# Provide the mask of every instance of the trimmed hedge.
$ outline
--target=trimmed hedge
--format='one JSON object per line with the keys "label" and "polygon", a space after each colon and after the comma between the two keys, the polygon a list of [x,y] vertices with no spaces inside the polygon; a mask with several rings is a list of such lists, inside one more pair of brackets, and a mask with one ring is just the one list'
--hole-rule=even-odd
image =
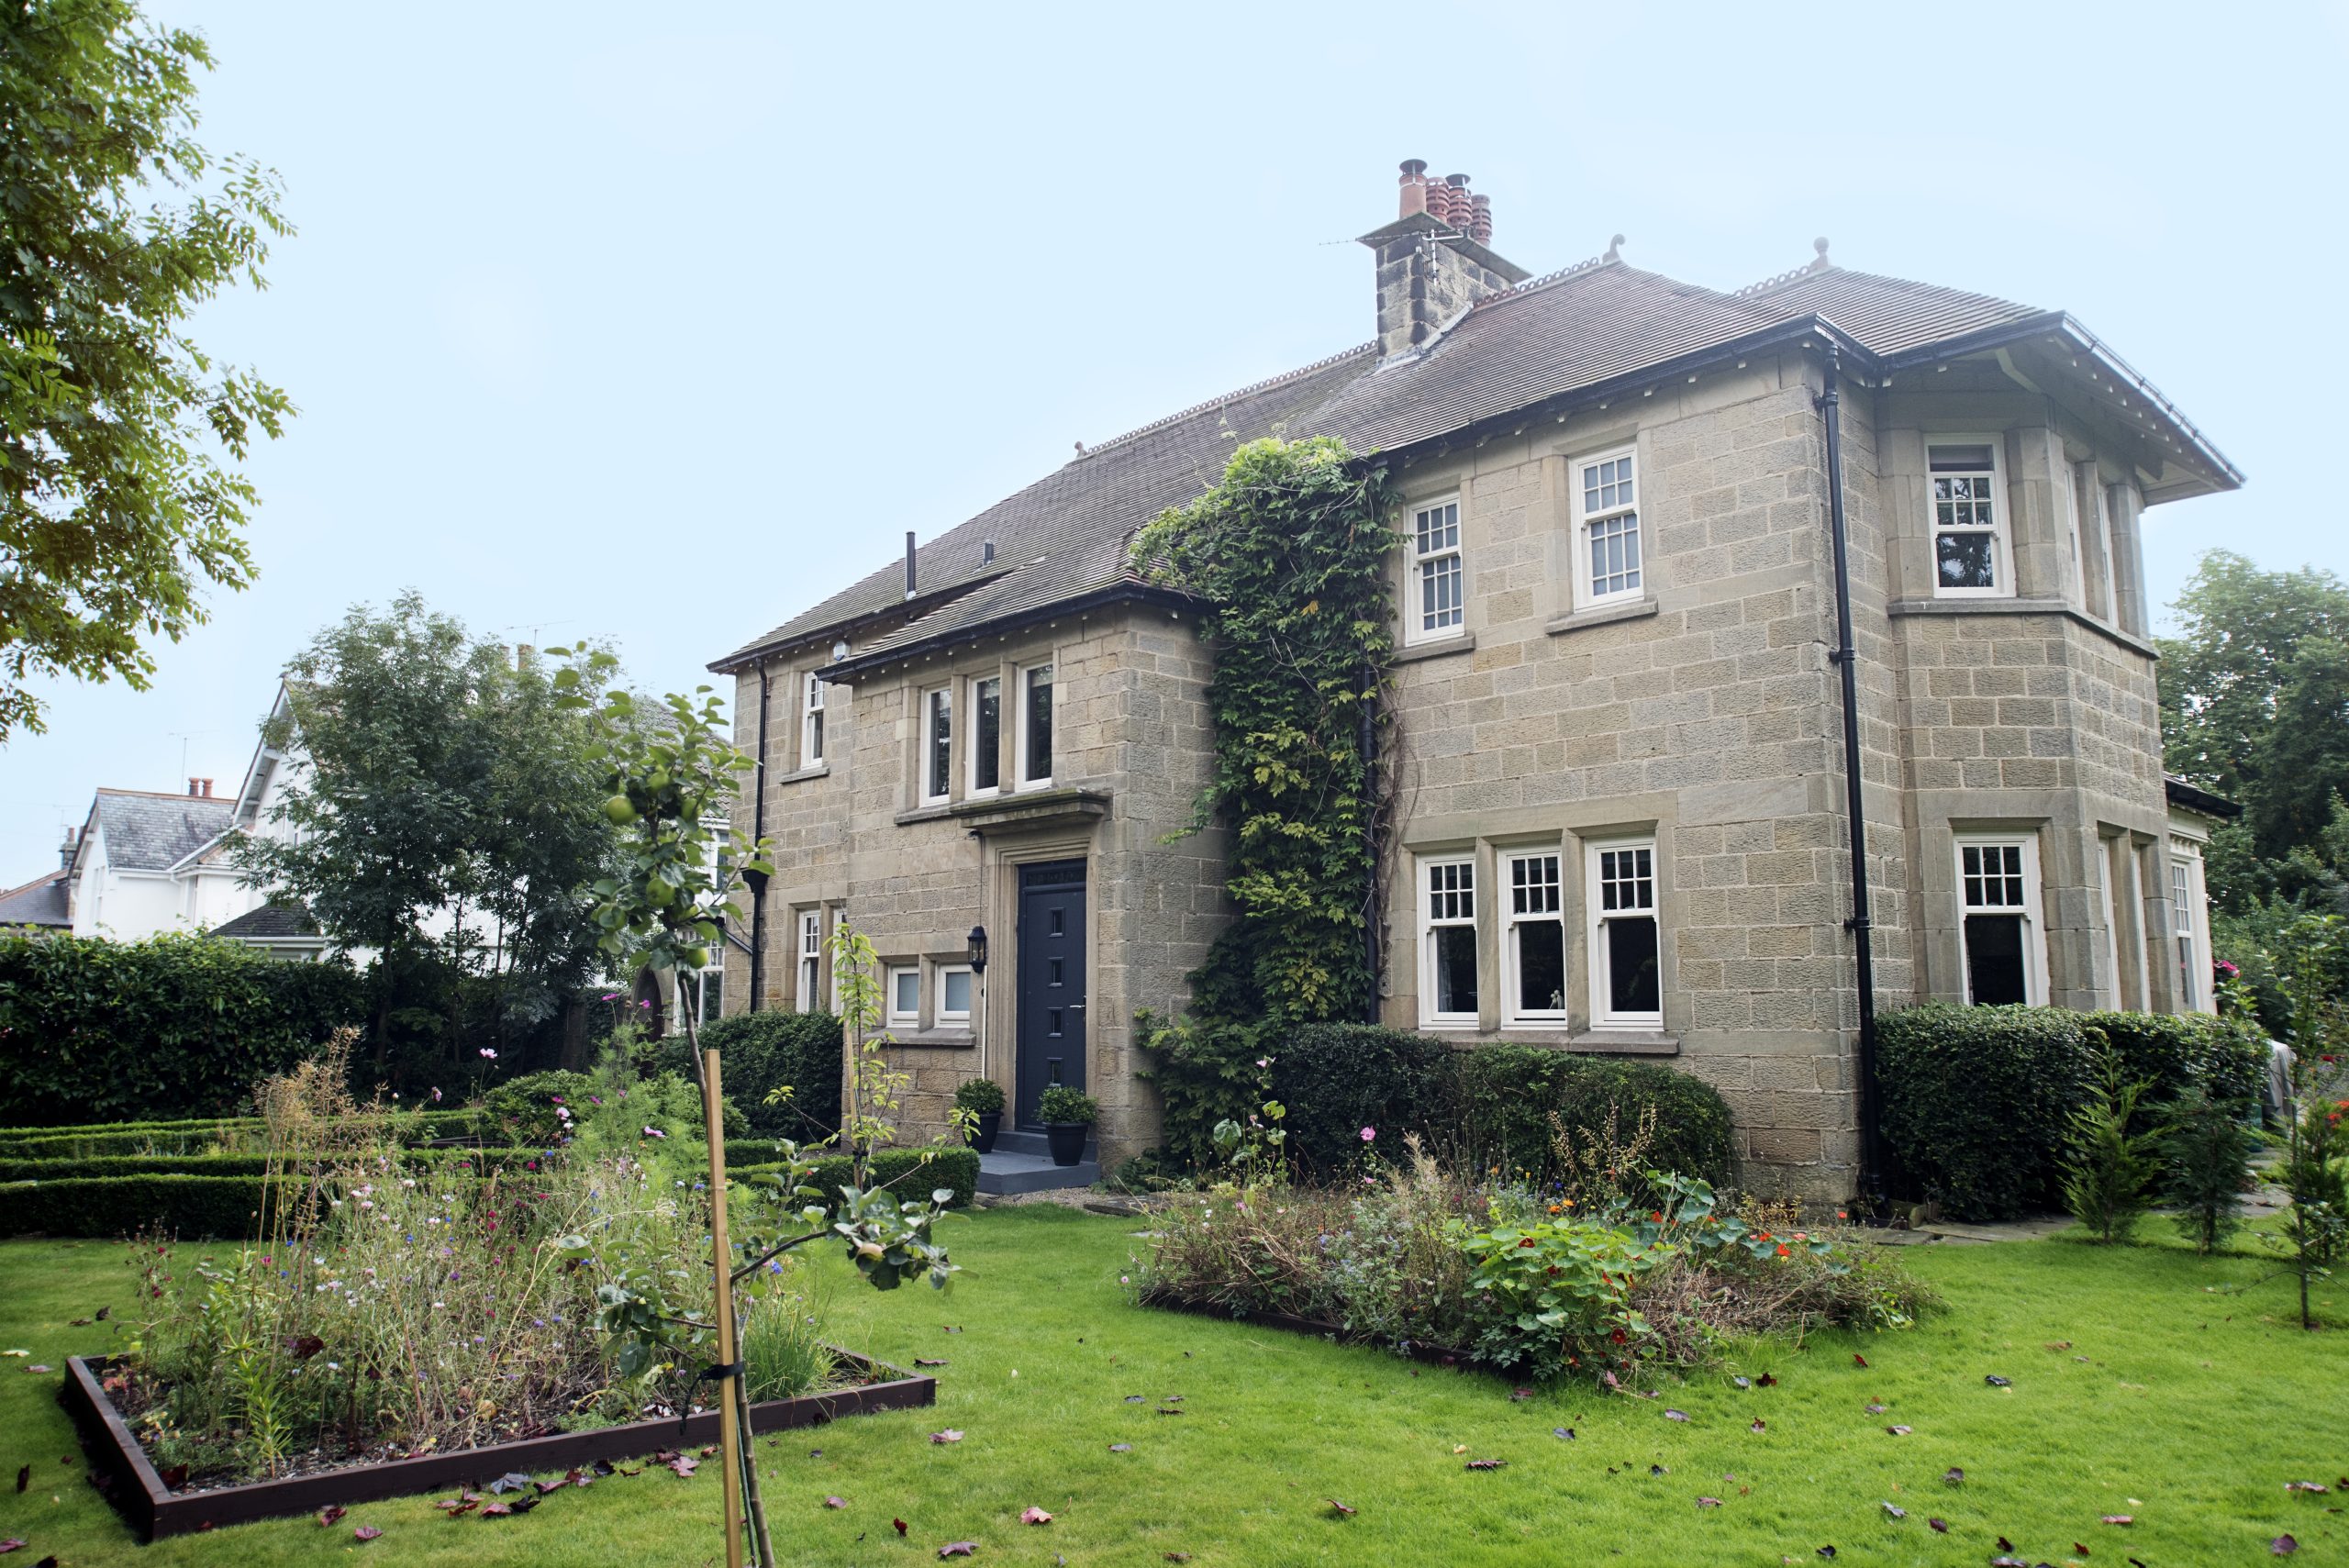
{"label": "trimmed hedge", "polygon": [[[229,1153],[190,1155],[126,1155],[83,1158],[28,1159],[0,1156],[0,1182],[53,1181],[138,1175],[175,1174],[259,1177],[267,1173],[271,1160],[265,1153]],[[476,1172],[521,1168],[550,1152],[543,1146],[484,1148],[468,1146],[444,1149],[409,1149],[404,1152],[405,1169],[418,1170],[448,1165],[472,1166]]]}
{"label": "trimmed hedge", "polygon": [[[935,1188],[949,1188],[954,1193],[948,1207],[967,1207],[974,1197],[979,1169],[978,1153],[965,1147],[935,1151],[923,1178],[898,1179],[921,1163],[921,1150],[890,1149],[874,1155],[870,1172],[876,1183],[897,1182],[895,1190],[907,1200],[924,1198]],[[818,1162],[812,1184],[824,1193],[828,1206],[836,1205],[838,1189],[851,1180],[852,1162],[847,1155],[834,1155]],[[733,1163],[735,1144],[729,1141],[729,1179],[747,1179],[764,1174],[780,1174],[782,1166],[773,1163],[746,1165],[738,1170]],[[765,1146],[764,1154],[771,1161],[774,1150]]]}
{"label": "trimmed hedge", "polygon": [[132,943],[61,935],[0,936],[0,1121],[39,1126],[243,1110],[259,1082],[312,1055],[336,1029],[363,1021],[363,981],[346,963],[287,964],[240,943],[173,934]]}
{"label": "trimmed hedge", "polygon": [[1364,1126],[1377,1130],[1373,1146],[1386,1159],[1399,1159],[1402,1135],[1418,1131],[1440,1158],[1467,1169],[1499,1168],[1541,1182],[1554,1172],[1553,1115],[1580,1141],[1603,1131],[1611,1108],[1627,1138],[1651,1105],[1656,1112],[1651,1164],[1722,1185],[1735,1172],[1734,1131],[1727,1104],[1710,1084],[1659,1063],[1506,1044],[1455,1048],[1428,1036],[1371,1025],[1309,1024],[1252,1051],[1238,1032],[1160,1028],[1150,1030],[1151,1077],[1163,1091],[1168,1152],[1194,1168],[1213,1163],[1214,1121],[1257,1109],[1255,1050],[1272,1058],[1272,1096],[1285,1106],[1290,1150],[1308,1173],[1330,1176],[1361,1158]]}
{"label": "trimmed hedge", "polygon": [[2099,1055],[2108,1047],[2119,1056],[2124,1079],[2153,1084],[2141,1101],[2139,1131],[2158,1121],[2166,1104],[2191,1084],[2200,1084],[2241,1118],[2255,1116],[2266,1053],[2257,1036],[2233,1020],[2201,1016],[2174,1017],[2125,1013],[2079,1013],[2059,1008],[1932,1004],[1883,1015],[1879,1024],[1877,1063],[1885,1137],[1920,1192],[1938,1198],[1951,1218],[1995,1221],[2061,1207],[2061,1166],[2070,1116],[2098,1093]]}
{"label": "trimmed hedge", "polygon": [[[37,1233],[65,1237],[117,1237],[157,1226],[185,1238],[235,1239],[257,1235],[269,1188],[297,1192],[306,1184],[301,1179],[246,1174],[146,1173],[18,1183],[0,1187],[0,1236]],[[975,1191],[979,1158],[966,1148],[939,1151],[923,1178],[901,1184],[905,1195],[918,1198],[938,1186],[952,1189],[952,1207],[967,1207]],[[884,1181],[896,1177],[920,1162],[918,1151],[890,1150],[874,1157],[874,1173]],[[850,1161],[843,1155],[819,1162],[817,1184],[829,1193],[849,1179]],[[763,1173],[756,1165],[732,1170],[729,1146],[729,1176],[746,1180]],[[773,1155],[772,1147],[754,1144],[745,1151]],[[535,1151],[495,1151],[529,1158]]]}
{"label": "trimmed hedge", "polygon": [[[839,1129],[845,1056],[841,1021],[831,1013],[765,1010],[730,1015],[713,1021],[697,1031],[702,1047],[720,1051],[722,1085],[729,1098],[742,1106],[752,1133],[809,1142]],[[695,1076],[685,1058],[683,1036],[663,1042],[660,1065],[690,1080]],[[794,1092],[788,1103],[766,1105],[767,1094],[787,1084]]]}
{"label": "trimmed hedge", "polygon": [[[197,1157],[226,1142],[263,1141],[267,1128],[260,1118],[245,1117],[173,1122],[128,1122],[72,1129],[0,1129],[0,1158],[34,1159],[90,1158],[115,1155],[172,1154],[185,1157]],[[397,1114],[391,1124],[403,1130],[403,1141],[417,1144],[442,1140],[475,1137],[483,1129],[482,1114],[470,1108]]]}

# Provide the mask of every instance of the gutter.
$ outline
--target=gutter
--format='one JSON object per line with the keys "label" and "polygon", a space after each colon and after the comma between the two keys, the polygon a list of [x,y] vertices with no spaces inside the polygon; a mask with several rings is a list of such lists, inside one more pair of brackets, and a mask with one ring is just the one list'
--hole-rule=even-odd
{"label": "gutter", "polygon": [[[752,904],[749,962],[749,987],[748,1012],[758,1012],[762,1006],[763,957],[765,947],[765,895],[769,878],[764,873],[746,871],[743,877],[751,893]],[[765,659],[759,662],[759,700],[754,780],[753,843],[764,840],[771,676]]]}
{"label": "gutter", "polygon": [[1081,594],[941,631],[916,640],[849,658],[830,667],[831,677],[852,682],[857,675],[884,669],[918,654],[991,635],[997,635],[1121,603],[1156,604],[1170,608],[1196,608],[1200,601],[1194,595],[1127,576]]}
{"label": "gutter", "polygon": [[1837,645],[1829,656],[1840,673],[1846,806],[1851,857],[1852,913],[1844,928],[1854,935],[1858,1018],[1860,1193],[1872,1209],[1880,1206],[1883,1195],[1883,1159],[1876,1059],[1877,1040],[1864,799],[1863,757],[1858,723],[1856,678],[1840,428],[1840,355],[1831,342],[1823,361],[1824,388],[1816,404],[1822,419],[1836,605]]}

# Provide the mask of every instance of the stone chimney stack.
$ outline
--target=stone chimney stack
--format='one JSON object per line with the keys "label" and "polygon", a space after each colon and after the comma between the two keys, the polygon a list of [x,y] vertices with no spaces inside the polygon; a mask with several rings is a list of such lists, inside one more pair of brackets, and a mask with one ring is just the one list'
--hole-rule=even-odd
{"label": "stone chimney stack", "polygon": [[1489,196],[1471,193],[1469,175],[1457,173],[1431,181],[1424,160],[1408,160],[1401,164],[1398,218],[1360,238],[1376,255],[1376,324],[1382,358],[1392,361],[1425,351],[1453,317],[1478,299],[1524,282],[1531,274],[1488,250],[1494,228]]}
{"label": "stone chimney stack", "polygon": [[61,868],[71,868],[77,846],[77,830],[71,827],[64,828],[63,840],[61,848]]}

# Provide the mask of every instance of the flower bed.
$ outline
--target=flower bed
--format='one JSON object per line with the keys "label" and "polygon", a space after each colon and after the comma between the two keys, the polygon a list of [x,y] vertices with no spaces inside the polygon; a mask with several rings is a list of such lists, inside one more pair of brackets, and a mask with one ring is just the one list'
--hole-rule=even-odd
{"label": "flower bed", "polygon": [[[146,1540],[439,1489],[483,1485],[505,1473],[573,1470],[716,1440],[720,1419],[715,1409],[572,1432],[555,1432],[451,1451],[388,1458],[363,1457],[286,1477],[201,1488],[168,1485],[106,1386],[118,1373],[119,1360],[72,1357],[60,1399],[76,1421],[109,1498]],[[827,1347],[838,1365],[856,1379],[843,1387],[751,1406],[753,1434],[818,1425],[844,1415],[929,1406],[936,1401],[936,1381],[857,1354]]]}

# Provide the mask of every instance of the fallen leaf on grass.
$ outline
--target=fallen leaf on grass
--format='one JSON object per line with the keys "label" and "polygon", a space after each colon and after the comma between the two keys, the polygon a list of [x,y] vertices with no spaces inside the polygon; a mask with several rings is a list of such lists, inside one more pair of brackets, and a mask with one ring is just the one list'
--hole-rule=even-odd
{"label": "fallen leaf on grass", "polygon": [[2297,1551],[2299,1544],[2292,1535],[2287,1533],[2278,1536],[2271,1541],[2269,1550],[2272,1555],[2280,1556],[2289,1555]]}
{"label": "fallen leaf on grass", "polygon": [[1869,1364],[1865,1355],[1854,1351],[1853,1358],[1854,1364],[1864,1369],[1867,1368]]}
{"label": "fallen leaf on grass", "polygon": [[85,1318],[71,1319],[68,1326],[72,1327],[82,1327],[91,1325],[92,1319]]}
{"label": "fallen leaf on grass", "polygon": [[[532,1480],[529,1475],[519,1473],[507,1473],[491,1483],[488,1487],[490,1494],[500,1495],[511,1491],[528,1491],[532,1485]],[[674,1453],[664,1452],[655,1455],[656,1461],[664,1462],[676,1457]]]}
{"label": "fallen leaf on grass", "polygon": [[1998,1551],[2003,1553],[2013,1553],[2016,1549],[2010,1540],[2000,1534],[1997,1539],[1997,1546]]}
{"label": "fallen leaf on grass", "polygon": [[1517,1403],[1528,1401],[1534,1397],[1534,1390],[1529,1387],[1516,1387],[1511,1390],[1508,1396],[1510,1402]]}
{"label": "fallen leaf on grass", "polygon": [[916,1357],[913,1363],[918,1367],[943,1367],[950,1364],[949,1360]]}
{"label": "fallen leaf on grass", "polygon": [[1953,1466],[1943,1473],[1942,1478],[1946,1485],[1960,1485],[1965,1482],[1965,1476],[1963,1468]]}
{"label": "fallen leaf on grass", "polygon": [[616,1472],[616,1468],[612,1462],[607,1460],[597,1459],[590,1468],[595,1475],[607,1478],[612,1476]]}
{"label": "fallen leaf on grass", "polygon": [[1888,1435],[1898,1436],[1909,1435],[1912,1429],[1909,1425],[1892,1425],[1884,1429]]}
{"label": "fallen leaf on grass", "polygon": [[1766,1429],[1766,1422],[1762,1418],[1757,1418],[1750,1425],[1749,1430],[1755,1433],[1764,1433]]}
{"label": "fallen leaf on grass", "polygon": [[1829,1544],[1817,1549],[1817,1554],[1822,1558],[1832,1559],[1838,1555],[1834,1545]]}
{"label": "fallen leaf on grass", "polygon": [[2308,1481],[2293,1481],[2284,1484],[2284,1489],[2288,1493],[2326,1494],[2329,1489],[2324,1484]]}
{"label": "fallen leaf on grass", "polygon": [[700,1451],[700,1457],[706,1459],[716,1457],[719,1451],[717,1444],[710,1444],[703,1447]]}
{"label": "fallen leaf on grass", "polygon": [[1649,1473],[1652,1477],[1660,1477],[1670,1474],[1670,1469],[1658,1463],[1652,1463],[1649,1469]]}
{"label": "fallen leaf on grass", "polygon": [[945,1333],[958,1334],[963,1332],[963,1327],[956,1325],[946,1325],[942,1327]]}
{"label": "fallen leaf on grass", "polygon": [[1508,1461],[1497,1459],[1476,1459],[1466,1462],[1464,1468],[1471,1471],[1495,1471],[1505,1466]]}
{"label": "fallen leaf on grass", "polygon": [[1188,1562],[1191,1559],[1191,1554],[1180,1551],[1167,1551],[1163,1554],[1165,1561],[1174,1562]]}
{"label": "fallen leaf on grass", "polygon": [[104,1306],[97,1309],[95,1315],[95,1319],[99,1321],[106,1321],[109,1317],[112,1309],[110,1306]]}
{"label": "fallen leaf on grass", "polygon": [[1906,1510],[1887,1501],[1884,1501],[1880,1505],[1887,1517],[1893,1519],[1905,1519],[1908,1516]]}
{"label": "fallen leaf on grass", "polygon": [[479,1507],[478,1499],[469,1496],[462,1499],[447,1500],[437,1500],[435,1506],[452,1518],[473,1510]]}
{"label": "fallen leaf on grass", "polygon": [[901,1538],[906,1536],[908,1529],[907,1522],[900,1518],[893,1518],[892,1523],[895,1529]]}
{"label": "fallen leaf on grass", "polygon": [[5,1540],[0,1540],[0,1554],[5,1554],[23,1549],[26,1543],[20,1538],[9,1538]]}
{"label": "fallen leaf on grass", "polygon": [[1667,1408],[1663,1413],[1664,1418],[1684,1423],[1691,1419],[1686,1413],[1676,1409]]}
{"label": "fallen leaf on grass", "polygon": [[934,1444],[949,1444],[958,1442],[963,1440],[964,1433],[958,1429],[948,1429],[930,1434],[930,1440]]}
{"label": "fallen leaf on grass", "polygon": [[1777,1385],[1778,1380],[1771,1373],[1765,1373],[1756,1376],[1755,1383],[1756,1387],[1769,1387]]}
{"label": "fallen leaf on grass", "polygon": [[1358,1510],[1335,1498],[1325,1499],[1337,1517],[1341,1518],[1354,1517]]}
{"label": "fallen leaf on grass", "polygon": [[1037,1507],[1030,1506],[1023,1510],[1019,1517],[1019,1522],[1027,1525],[1035,1526],[1049,1524],[1054,1518],[1052,1514]]}
{"label": "fallen leaf on grass", "polygon": [[382,1529],[375,1526],[362,1524],[354,1529],[353,1535],[355,1540],[363,1543],[380,1538],[383,1533]]}
{"label": "fallen leaf on grass", "polygon": [[345,1516],[348,1510],[342,1507],[330,1505],[321,1509],[317,1516],[317,1521],[321,1528],[330,1527]]}
{"label": "fallen leaf on grass", "polygon": [[1752,1381],[1744,1376],[1737,1375],[1730,1379],[1731,1385],[1741,1390],[1749,1390],[1753,1385]]}
{"label": "fallen leaf on grass", "polygon": [[1576,1440],[1575,1432],[1572,1428],[1564,1427],[1554,1427],[1552,1434],[1562,1440],[1573,1441]]}
{"label": "fallen leaf on grass", "polygon": [[31,1472],[31,1465],[28,1463],[21,1466],[18,1473],[16,1490],[21,1494],[28,1488]]}
{"label": "fallen leaf on grass", "polygon": [[1871,1399],[1864,1408],[1864,1412],[1872,1416],[1881,1414],[1891,1407],[1880,1400]]}
{"label": "fallen leaf on grass", "polygon": [[1940,1518],[1935,1517],[1927,1518],[1929,1527],[1937,1533],[1948,1533],[1950,1528],[1947,1522]]}
{"label": "fallen leaf on grass", "polygon": [[563,1488],[571,1484],[568,1478],[559,1478],[552,1480],[540,1480],[535,1483],[536,1491],[541,1496],[548,1495]]}
{"label": "fallen leaf on grass", "polygon": [[2052,1352],[2059,1352],[2068,1351],[2072,1348],[2073,1341],[2065,1340],[2045,1342],[2045,1349]]}
{"label": "fallen leaf on grass", "polygon": [[23,1369],[28,1374],[35,1374],[47,1373],[52,1372],[53,1368],[46,1364],[31,1364]]}
{"label": "fallen leaf on grass", "polygon": [[1109,1445],[1109,1451],[1116,1452],[1132,1452],[1132,1444],[1120,1442]]}
{"label": "fallen leaf on grass", "polygon": [[845,1500],[836,1496],[828,1496],[823,1500],[823,1507],[833,1509],[841,1509],[847,1507]]}
{"label": "fallen leaf on grass", "polygon": [[2129,1526],[2133,1524],[2133,1516],[2115,1514],[2100,1515],[2100,1522],[2108,1525],[2118,1526]]}
{"label": "fallen leaf on grass", "polygon": [[2074,1547],[2075,1555],[2085,1558],[2090,1555],[2089,1549],[2083,1543],[2076,1541]]}
{"label": "fallen leaf on grass", "polygon": [[690,1478],[698,1467],[699,1461],[691,1456],[680,1455],[671,1462],[668,1468],[682,1478]]}
{"label": "fallen leaf on grass", "polygon": [[1709,1496],[1700,1496],[1696,1499],[1696,1505],[1698,1508],[1718,1507],[1723,1506],[1720,1498]]}
{"label": "fallen leaf on grass", "polygon": [[1985,1384],[1989,1386],[2004,1388],[2011,1386],[2011,1380],[2002,1375],[1995,1374],[1985,1374]]}
{"label": "fallen leaf on grass", "polygon": [[2031,1568],[2024,1559],[2006,1553],[2002,1553],[1990,1559],[1990,1568]]}
{"label": "fallen leaf on grass", "polygon": [[1123,1402],[1130,1404],[1147,1403],[1147,1396],[1136,1395],[1125,1396]]}
{"label": "fallen leaf on grass", "polygon": [[15,1348],[0,1351],[0,1355],[17,1358],[28,1357],[31,1353],[28,1350]]}
{"label": "fallen leaf on grass", "polygon": [[1161,1406],[1154,1409],[1153,1413],[1162,1416],[1179,1417],[1186,1413],[1181,1409]]}

